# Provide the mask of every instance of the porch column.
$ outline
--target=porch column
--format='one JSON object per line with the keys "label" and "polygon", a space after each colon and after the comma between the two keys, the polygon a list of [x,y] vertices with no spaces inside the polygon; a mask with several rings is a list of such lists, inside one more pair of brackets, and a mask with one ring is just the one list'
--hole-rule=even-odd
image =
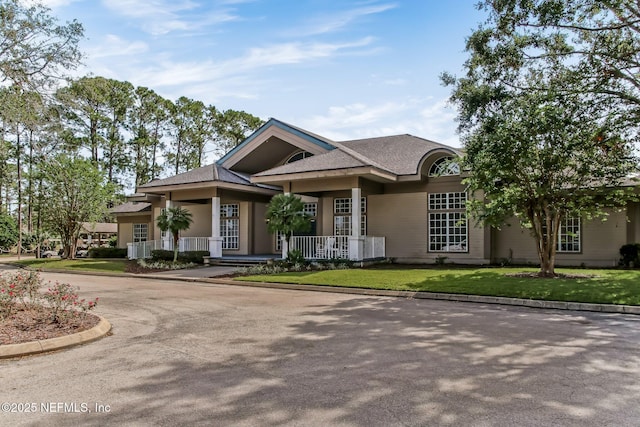
{"label": "porch column", "polygon": [[220,210],[221,202],[220,197],[212,197],[211,226],[212,234],[209,239],[209,243],[210,257],[215,258],[222,258],[222,238],[220,234]]}
{"label": "porch column", "polygon": [[349,237],[349,259],[355,261],[359,261],[363,259],[364,247],[364,239],[361,235],[361,188],[352,188],[351,206],[352,210],[351,213],[351,234]]}
{"label": "porch column", "polygon": [[[172,237],[170,232],[166,231],[165,233],[164,231],[164,236],[162,239],[162,246],[164,250],[173,250],[172,245]],[[166,202],[165,209],[168,209],[167,210],[172,207],[172,201],[167,199]],[[163,233],[162,230],[161,233]]]}

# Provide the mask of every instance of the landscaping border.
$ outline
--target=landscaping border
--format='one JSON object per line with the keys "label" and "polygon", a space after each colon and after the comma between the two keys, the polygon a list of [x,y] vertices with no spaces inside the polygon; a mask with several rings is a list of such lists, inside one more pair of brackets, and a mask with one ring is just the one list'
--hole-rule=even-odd
{"label": "landscaping border", "polygon": [[0,345],[0,359],[19,357],[64,349],[94,341],[103,337],[111,331],[111,324],[103,317],[96,315],[100,319],[99,323],[91,329],[76,333],[59,337],[16,344]]}

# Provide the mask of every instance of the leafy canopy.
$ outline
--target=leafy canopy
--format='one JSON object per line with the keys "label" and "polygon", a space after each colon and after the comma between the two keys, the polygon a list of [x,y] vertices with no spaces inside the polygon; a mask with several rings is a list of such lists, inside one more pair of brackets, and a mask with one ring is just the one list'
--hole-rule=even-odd
{"label": "leafy canopy", "polygon": [[304,213],[304,204],[300,197],[292,194],[278,194],[272,198],[267,208],[266,215],[268,231],[271,233],[281,232],[288,241],[294,232],[307,232],[311,230],[311,220],[309,216]]}
{"label": "leafy canopy", "polygon": [[[632,147],[637,137],[635,114],[610,89],[621,84],[601,77],[602,68],[584,66],[595,57],[578,52],[593,39],[582,31],[567,27],[568,22],[579,25],[600,15],[589,0],[555,1],[488,0],[481,3],[490,13],[488,22],[469,37],[467,47],[469,58],[465,64],[466,74],[460,79],[445,73],[443,83],[453,86],[451,100],[458,108],[461,134],[465,147],[464,167],[470,171],[466,180],[469,190],[486,198],[478,197],[468,205],[472,215],[484,223],[500,227],[513,215],[532,231],[541,265],[540,275],[553,275],[560,223],[568,217],[605,218],[610,208],[623,208],[635,195],[622,188],[638,164]],[[618,37],[617,30],[604,27],[597,30],[603,36]]]}

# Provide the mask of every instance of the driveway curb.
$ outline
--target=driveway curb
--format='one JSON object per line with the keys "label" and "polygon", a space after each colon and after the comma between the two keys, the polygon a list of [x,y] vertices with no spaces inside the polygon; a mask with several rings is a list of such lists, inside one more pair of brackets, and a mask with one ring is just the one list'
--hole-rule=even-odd
{"label": "driveway curb", "polygon": [[73,334],[49,339],[16,344],[4,345],[0,345],[0,359],[12,358],[64,349],[94,341],[103,337],[111,330],[111,325],[104,317],[98,316],[100,320],[98,324],[92,328],[88,330]]}
{"label": "driveway curb", "polygon": [[351,294],[359,295],[395,297],[414,299],[426,299],[516,306],[521,306],[530,308],[613,313],[640,315],[640,306],[552,301],[486,296],[442,293],[419,291],[398,291],[315,285],[303,285],[280,283],[258,282],[251,282],[219,278],[183,277],[162,276],[153,274],[145,274],[71,271],[59,269],[44,269],[40,268],[33,270],[47,272],[116,277],[131,277],[147,279],[177,281],[195,283],[202,283],[265,288]]}
{"label": "driveway curb", "polygon": [[377,296],[398,297],[410,299],[424,299],[453,301],[516,306],[522,306],[532,308],[611,313],[629,314],[640,315],[640,306],[570,302],[537,300],[501,297],[456,294],[416,291],[398,291],[356,288],[312,285],[305,285],[259,282],[250,282],[235,280],[210,278],[210,279],[196,279],[192,281],[203,281],[210,283],[229,285],[294,290],[305,290],[309,291],[341,293],[371,296]]}

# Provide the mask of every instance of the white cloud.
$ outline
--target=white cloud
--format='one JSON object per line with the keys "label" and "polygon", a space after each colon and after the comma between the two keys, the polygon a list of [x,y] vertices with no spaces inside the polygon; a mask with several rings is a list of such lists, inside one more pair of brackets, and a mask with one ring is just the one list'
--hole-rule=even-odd
{"label": "white cloud", "polygon": [[149,51],[149,46],[144,41],[128,41],[123,39],[116,35],[108,34],[100,44],[87,50],[87,54],[89,58],[94,59],[117,56],[127,56],[138,55]]}
{"label": "white cloud", "polygon": [[408,98],[403,100],[387,102],[375,105],[368,105],[361,103],[330,107],[326,114],[313,116],[309,118],[294,119],[291,121],[304,128],[337,141],[400,134],[410,134],[460,148],[459,138],[456,133],[455,111],[448,105],[446,100]]}
{"label": "white cloud", "polygon": [[176,31],[193,31],[215,24],[237,20],[239,17],[231,13],[230,9],[222,9],[203,12],[204,6],[189,0],[103,0],[103,5],[115,13],[138,20],[143,30],[153,35],[161,35]]}
{"label": "white cloud", "polygon": [[47,7],[52,9],[58,7],[70,5],[71,4],[80,0],[22,0],[21,3],[31,6],[36,4],[40,4]]}
{"label": "white cloud", "polygon": [[130,76],[135,76],[135,80],[144,82],[145,86],[157,88],[184,85],[201,84],[207,82],[212,82],[233,77],[238,78],[243,77],[248,79],[251,74],[257,70],[267,67],[282,65],[305,63],[339,54],[366,46],[373,40],[366,38],[357,41],[332,44],[326,43],[286,43],[251,49],[243,56],[219,62],[215,62],[211,60],[186,62],[177,62],[166,56],[147,57],[144,65],[127,63],[121,64]]}
{"label": "white cloud", "polygon": [[376,4],[368,5],[332,14],[325,14],[317,16],[311,19],[303,25],[298,28],[294,28],[288,32],[297,36],[308,36],[336,32],[346,27],[358,19],[365,16],[381,13],[397,7],[395,3],[386,3],[382,4]]}

